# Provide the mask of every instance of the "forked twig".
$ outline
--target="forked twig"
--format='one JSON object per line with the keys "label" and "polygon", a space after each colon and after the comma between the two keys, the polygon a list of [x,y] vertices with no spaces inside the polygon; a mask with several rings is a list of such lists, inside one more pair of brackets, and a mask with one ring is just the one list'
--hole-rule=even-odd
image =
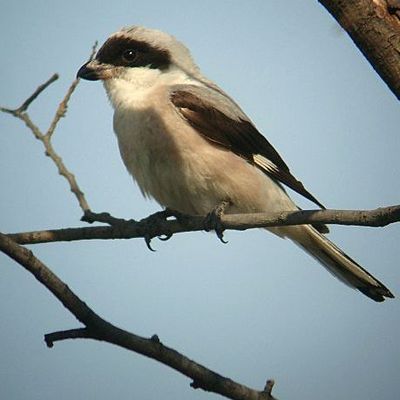
{"label": "forked twig", "polygon": [[[40,85],[18,108],[14,109],[0,107],[0,111],[10,114],[23,121],[37,139],[43,143],[46,156],[52,159],[58,170],[59,174],[65,178],[69,184],[71,190],[77,199],[80,207],[84,213],[90,211],[89,205],[82,190],[80,188],[75,177],[65,165],[62,159],[55,150],[52,144],[51,140],[55,130],[61,118],[65,116],[67,111],[68,103],[79,82],[79,79],[74,79],[62,101],[59,105],[46,133],[43,133],[37,125],[33,122],[28,113],[28,109],[32,102],[46,89],[59,78],[59,74],[53,74],[47,81]],[[97,46],[97,41],[92,48],[91,54],[89,59],[93,59]]]}

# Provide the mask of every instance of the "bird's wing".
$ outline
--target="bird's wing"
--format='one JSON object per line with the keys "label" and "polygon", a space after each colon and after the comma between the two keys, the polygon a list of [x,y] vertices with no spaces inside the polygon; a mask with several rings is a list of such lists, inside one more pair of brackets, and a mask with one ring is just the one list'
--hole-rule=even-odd
{"label": "bird's wing", "polygon": [[223,147],[245,159],[271,177],[307,198],[322,208],[325,208],[291,173],[288,167],[275,149],[257,129],[234,101],[223,93],[209,87],[190,85],[177,85],[171,88],[170,98],[180,115],[206,139],[215,145]]}

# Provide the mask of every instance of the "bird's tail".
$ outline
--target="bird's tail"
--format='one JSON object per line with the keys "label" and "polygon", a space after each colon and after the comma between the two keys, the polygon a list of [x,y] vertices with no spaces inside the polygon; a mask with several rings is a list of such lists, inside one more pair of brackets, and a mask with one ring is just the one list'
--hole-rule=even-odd
{"label": "bird's tail", "polygon": [[375,301],[380,302],[384,301],[385,297],[394,299],[394,295],[378,280],[347,255],[338,247],[315,229],[315,228],[309,225],[305,225],[300,227],[290,227],[285,235],[290,238],[321,263],[336,277],[349,286],[358,290]]}

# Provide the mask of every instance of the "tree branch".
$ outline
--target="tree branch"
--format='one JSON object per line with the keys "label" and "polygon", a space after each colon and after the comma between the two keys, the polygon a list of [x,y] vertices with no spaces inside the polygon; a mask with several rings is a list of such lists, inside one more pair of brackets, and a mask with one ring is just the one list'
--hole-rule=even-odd
{"label": "tree branch", "polygon": [[32,102],[49,86],[54,82],[59,79],[59,75],[56,73],[51,77],[44,83],[38,86],[38,87],[31,96],[30,96],[23,102],[21,106],[16,109],[10,109],[2,107],[0,107],[0,111],[7,113],[17,116],[22,113],[26,111]]}
{"label": "tree branch", "polygon": [[[16,109],[11,109],[0,106],[0,111],[10,114],[23,121],[33,134],[44,146],[46,156],[52,159],[58,170],[59,174],[65,178],[69,184],[71,192],[75,195],[80,207],[84,213],[90,211],[90,208],[83,192],[80,188],[74,175],[68,170],[60,156],[58,155],[53,146],[51,140],[55,130],[61,118],[65,116],[67,111],[68,103],[79,82],[79,78],[73,81],[63,99],[59,105],[47,131],[45,134],[32,121],[27,111],[31,103],[50,85],[58,79],[58,74],[54,74],[52,77],[42,84]],[[93,59],[97,45],[97,41],[93,46],[89,60]]]}
{"label": "tree branch", "polygon": [[46,343],[51,347],[55,341],[76,338],[94,339],[107,342],[156,360],[168,366],[193,380],[191,386],[216,393],[231,399],[240,400],[272,400],[271,390],[273,381],[268,381],[263,391],[257,391],[233,381],[193,361],[175,350],[164,345],[156,334],[149,338],[142,337],[121,329],[104,320],[74,294],[68,286],[63,282],[43,263],[30,251],[16,243],[6,235],[0,233],[0,250],[6,254],[27,270],[57,298],[86,328],[76,329],[49,334],[45,336]]}
{"label": "tree branch", "polygon": [[400,2],[396,0],[318,0],[348,33],[353,41],[398,99],[400,99],[400,6]]}
{"label": "tree branch", "polygon": [[[76,78],[72,83],[67,91],[67,92],[60,104],[52,121],[45,135],[50,138],[53,134],[55,130],[60,119],[66,115],[69,100],[78,84],[79,84],[80,79]],[[92,47],[91,53],[89,59],[89,61],[93,59],[98,44],[97,40]],[[90,208],[86,208],[87,211]],[[73,192],[72,186],[71,189]],[[56,160],[53,161],[56,162]],[[82,209],[82,203],[81,206]]]}
{"label": "tree branch", "polygon": [[[118,219],[112,219],[119,222],[109,226],[86,227],[26,232],[9,234],[8,236],[20,244],[34,244],[54,242],[99,239],[125,239],[140,238],[169,237],[176,233],[201,231],[205,229],[203,216],[181,217],[172,220],[164,218],[159,212],[138,222]],[[226,214],[221,217],[221,222],[223,229],[242,230],[267,227],[307,224],[330,224],[381,227],[400,221],[400,205],[396,205],[372,210],[305,210],[290,212],[230,215]]]}
{"label": "tree branch", "polygon": [[89,339],[87,338],[94,339],[94,334],[90,332],[87,328],[76,328],[78,329],[73,329],[61,331],[54,332],[44,335],[44,339],[48,347],[51,348],[53,347],[55,342],[70,339]]}

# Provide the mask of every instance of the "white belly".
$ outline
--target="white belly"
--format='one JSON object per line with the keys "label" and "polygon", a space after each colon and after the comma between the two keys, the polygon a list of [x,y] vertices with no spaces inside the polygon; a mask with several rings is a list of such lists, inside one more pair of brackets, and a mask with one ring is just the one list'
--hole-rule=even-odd
{"label": "white belly", "polygon": [[168,114],[174,121],[162,118],[150,108],[122,113],[117,111],[114,117],[114,128],[117,135],[121,154],[126,167],[138,184],[143,194],[152,197],[162,205],[186,214],[206,214],[223,201],[229,201],[231,205],[228,212],[233,213],[290,210],[294,205],[280,186],[256,168],[241,158],[228,151],[210,144],[172,112]]}

